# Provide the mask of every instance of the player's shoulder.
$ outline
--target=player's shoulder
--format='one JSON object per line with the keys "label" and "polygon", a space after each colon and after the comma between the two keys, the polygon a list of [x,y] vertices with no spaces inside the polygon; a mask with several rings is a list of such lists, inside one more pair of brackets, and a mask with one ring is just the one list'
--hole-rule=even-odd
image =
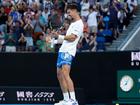
{"label": "player's shoulder", "polygon": [[75,25],[79,25],[77,26],[82,25],[83,25],[83,21],[81,19],[77,21],[76,20]]}

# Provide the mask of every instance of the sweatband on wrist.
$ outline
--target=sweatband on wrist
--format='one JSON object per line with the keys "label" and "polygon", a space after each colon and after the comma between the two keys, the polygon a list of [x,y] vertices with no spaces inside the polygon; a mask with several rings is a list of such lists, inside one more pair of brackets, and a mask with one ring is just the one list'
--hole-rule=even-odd
{"label": "sweatband on wrist", "polygon": [[61,35],[59,35],[58,38],[58,40],[64,40],[65,36]]}
{"label": "sweatband on wrist", "polygon": [[58,42],[58,40],[54,40],[54,44],[57,44]]}

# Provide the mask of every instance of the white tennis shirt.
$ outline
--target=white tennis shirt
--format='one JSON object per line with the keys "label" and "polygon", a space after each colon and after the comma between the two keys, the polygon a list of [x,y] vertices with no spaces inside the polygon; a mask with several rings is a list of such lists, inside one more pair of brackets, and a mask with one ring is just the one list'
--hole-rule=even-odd
{"label": "white tennis shirt", "polygon": [[59,52],[67,52],[73,56],[75,56],[78,42],[80,38],[83,34],[83,30],[84,26],[83,22],[80,18],[80,20],[74,22],[70,24],[70,25],[67,31],[66,36],[69,35],[73,34],[76,35],[77,35],[77,37],[75,41],[70,41],[64,40],[59,50]]}

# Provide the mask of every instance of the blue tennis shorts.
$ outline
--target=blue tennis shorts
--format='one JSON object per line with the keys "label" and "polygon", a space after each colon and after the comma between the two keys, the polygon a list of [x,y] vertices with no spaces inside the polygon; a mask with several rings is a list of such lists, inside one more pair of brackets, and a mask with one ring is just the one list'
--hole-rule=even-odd
{"label": "blue tennis shorts", "polygon": [[66,52],[60,52],[58,53],[57,64],[57,68],[61,68],[63,64],[64,65],[67,64],[71,66],[72,61],[74,57],[68,53]]}

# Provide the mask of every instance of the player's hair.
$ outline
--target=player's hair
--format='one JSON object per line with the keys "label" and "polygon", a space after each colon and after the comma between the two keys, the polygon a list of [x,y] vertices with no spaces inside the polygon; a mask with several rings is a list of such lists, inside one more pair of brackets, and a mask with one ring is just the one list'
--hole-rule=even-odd
{"label": "player's hair", "polygon": [[74,3],[69,3],[67,7],[67,11],[69,9],[74,9],[78,11],[79,11],[79,5],[78,7],[77,3],[73,2]]}

